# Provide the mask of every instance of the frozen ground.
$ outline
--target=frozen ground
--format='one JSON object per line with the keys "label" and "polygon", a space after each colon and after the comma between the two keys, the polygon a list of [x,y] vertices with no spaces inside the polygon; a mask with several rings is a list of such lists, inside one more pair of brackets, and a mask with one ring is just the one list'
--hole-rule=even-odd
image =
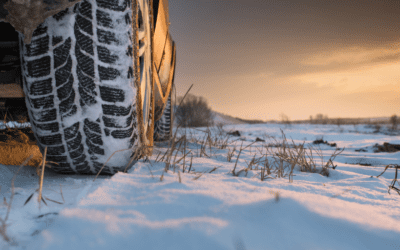
{"label": "frozen ground", "polygon": [[[260,124],[256,125],[228,125],[223,128],[227,131],[238,130],[242,137],[230,137],[227,149],[206,148],[207,156],[199,157],[200,145],[193,142],[187,145],[193,154],[192,168],[188,174],[188,166],[185,173],[169,170],[160,181],[166,163],[155,161],[159,152],[164,153],[169,146],[165,143],[159,144],[149,162],[140,161],[127,173],[119,173],[111,177],[100,177],[93,182],[94,176],[56,175],[49,170],[45,172],[43,196],[63,204],[59,204],[46,200],[48,207],[42,203],[40,210],[35,196],[24,206],[24,202],[38,187],[38,179],[32,168],[24,168],[18,174],[15,181],[15,195],[8,221],[7,234],[13,240],[11,245],[0,238],[0,249],[172,249],[177,250],[200,249],[389,249],[400,249],[400,195],[393,190],[388,195],[388,188],[395,175],[395,169],[388,169],[381,177],[377,178],[387,164],[400,164],[400,153],[373,153],[373,145],[387,143],[400,144],[400,136],[372,133],[373,129],[362,126],[298,125]],[[271,138],[281,141],[281,127],[289,142],[310,144],[320,137],[344,150],[332,163],[337,166],[328,177],[315,173],[301,172],[295,167],[292,184],[287,177],[260,181],[259,170],[244,171],[237,177],[231,175],[237,156],[237,150],[231,162],[227,161],[228,150],[251,144],[258,137],[267,141],[256,143],[242,151],[237,166],[237,171],[245,168],[255,154],[259,157],[263,146],[270,142]],[[17,166],[0,166],[1,201],[10,201],[11,180],[16,170]],[[320,144],[325,163],[336,149],[324,144]],[[197,130],[186,130],[187,134],[201,140],[205,138],[204,127]],[[5,218],[6,207],[3,203],[0,207],[0,218]],[[190,157],[186,157],[186,166],[190,164]],[[315,155],[315,159],[320,162],[319,156]],[[59,194],[61,185],[63,197]],[[219,168],[209,173],[215,167]]]}

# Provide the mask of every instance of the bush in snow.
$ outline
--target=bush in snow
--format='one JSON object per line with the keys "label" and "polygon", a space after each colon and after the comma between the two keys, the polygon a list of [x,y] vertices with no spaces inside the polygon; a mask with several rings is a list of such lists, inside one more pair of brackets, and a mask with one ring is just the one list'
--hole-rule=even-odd
{"label": "bush in snow", "polygon": [[188,94],[182,102],[182,97],[178,98],[178,103],[181,103],[179,107],[177,107],[175,118],[179,126],[186,127],[195,127],[212,126],[213,122],[214,116],[211,109],[208,105],[206,99],[202,97],[198,97],[190,94]]}

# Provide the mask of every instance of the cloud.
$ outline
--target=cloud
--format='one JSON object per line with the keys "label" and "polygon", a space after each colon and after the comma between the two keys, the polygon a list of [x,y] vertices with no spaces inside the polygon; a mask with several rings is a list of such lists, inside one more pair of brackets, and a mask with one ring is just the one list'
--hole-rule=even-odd
{"label": "cloud", "polygon": [[375,63],[389,63],[397,61],[400,57],[400,42],[398,43],[390,44],[383,47],[375,48],[366,48],[361,46],[357,46],[345,48],[341,50],[332,51],[328,51],[312,55],[300,61],[300,63],[304,65],[315,66],[329,66],[345,64],[351,65],[355,65]]}
{"label": "cloud", "polygon": [[334,91],[345,94],[356,93],[374,92],[378,91],[387,90],[393,91],[393,94],[400,94],[400,88],[397,87],[400,85],[400,62],[395,63],[382,63],[377,65],[361,66],[355,69],[351,69],[328,72],[307,73],[290,77],[290,81],[312,84],[319,88],[326,86],[332,87]]}

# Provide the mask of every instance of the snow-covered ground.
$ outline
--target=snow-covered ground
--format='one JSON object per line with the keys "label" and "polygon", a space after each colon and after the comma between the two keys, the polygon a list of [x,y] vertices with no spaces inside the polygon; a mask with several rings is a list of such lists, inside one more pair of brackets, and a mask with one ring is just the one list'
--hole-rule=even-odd
{"label": "snow-covered ground", "polygon": [[[400,144],[400,136],[373,133],[373,129],[364,126],[298,125],[263,124],[251,125],[236,124],[223,126],[226,131],[239,130],[241,137],[231,136],[226,149],[206,148],[206,155],[200,156],[200,143],[191,142],[187,145],[186,152],[191,151],[186,159],[186,171],[182,172],[182,160],[175,169],[164,172],[165,164],[159,160],[168,147],[167,143],[158,143],[150,162],[141,160],[127,173],[118,173],[111,177],[100,176],[93,182],[94,176],[58,175],[46,169],[43,187],[43,196],[63,204],[47,201],[47,206],[42,203],[40,209],[35,195],[24,207],[25,200],[38,188],[38,179],[34,169],[25,166],[15,178],[15,194],[8,220],[7,234],[11,239],[11,245],[0,238],[0,249],[172,249],[177,250],[202,249],[400,249],[400,196],[394,189],[388,195],[388,188],[395,175],[395,169],[389,169],[377,179],[387,164],[400,164],[400,151],[395,153],[374,153],[373,145],[385,143]],[[242,151],[237,164],[236,172],[247,167],[253,156],[260,157],[265,153],[265,145],[282,141],[280,127],[284,131],[289,143],[301,144],[304,140],[307,146],[319,137],[345,150],[332,161],[337,167],[330,170],[329,178],[318,173],[300,172],[296,166],[292,183],[288,177],[260,180],[260,170],[242,171],[238,177],[232,175],[240,146],[244,147],[252,143],[259,137],[267,142],[256,142]],[[2,165],[0,174],[1,200],[10,201],[11,180],[18,167]],[[186,129],[187,136],[201,140],[205,139],[205,128]],[[333,153],[336,147],[319,144],[325,163]],[[5,218],[7,205],[2,204],[0,208],[0,218]],[[227,161],[228,152],[237,146],[231,162]],[[188,173],[191,155],[193,155],[192,167]],[[319,164],[321,158],[315,153],[314,158]],[[273,152],[277,148],[269,147]],[[181,130],[179,137],[186,130]]]}
{"label": "snow-covered ground", "polygon": [[223,114],[218,112],[214,112],[213,110],[214,118],[214,123],[217,124],[229,125],[236,124],[244,124],[246,123],[235,118],[228,115]]}

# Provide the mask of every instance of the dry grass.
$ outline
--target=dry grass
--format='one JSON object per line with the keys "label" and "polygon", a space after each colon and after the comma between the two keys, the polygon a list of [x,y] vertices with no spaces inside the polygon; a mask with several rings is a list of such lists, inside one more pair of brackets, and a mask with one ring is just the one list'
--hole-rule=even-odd
{"label": "dry grass", "polygon": [[400,167],[400,165],[394,164],[389,164],[391,165],[387,165],[384,170],[381,174],[377,176],[377,178],[381,176],[388,168],[394,168],[396,169],[395,174],[395,176],[391,183],[391,184],[388,189],[388,193],[390,194],[390,189],[391,189],[395,190],[400,196],[400,189],[394,186],[397,181],[397,184],[399,184],[398,180],[397,179],[398,174],[398,170]]}
{"label": "dry grass", "polygon": [[7,138],[0,142],[0,164],[7,165],[17,165],[15,166],[21,165],[30,155],[34,155],[33,156],[26,165],[35,167],[41,162],[42,155],[36,143],[30,141],[27,135],[15,129],[8,128],[4,131],[8,134]]}
{"label": "dry grass", "polygon": [[29,166],[37,166],[40,162],[42,155],[37,145],[28,144],[17,142],[0,142],[0,164],[7,165],[14,165],[19,166],[29,155],[33,155],[32,160],[31,158],[27,164]]}
{"label": "dry grass", "polygon": [[[248,172],[254,170],[260,172],[255,176],[260,176],[261,181],[271,178],[276,178],[289,177],[289,181],[292,181],[293,172],[295,165],[299,166],[301,171],[316,173],[318,165],[322,167],[318,173],[325,176],[329,176],[329,168],[335,169],[333,161],[344,149],[337,153],[338,148],[326,163],[324,162],[321,150],[317,150],[310,146],[307,150],[303,144],[297,145],[292,141],[292,145],[289,144],[282,130],[282,142],[277,142],[274,137],[275,143],[266,143],[262,140],[257,140],[243,148],[243,141],[238,151],[235,146],[228,146],[232,141],[229,142],[230,137],[220,124],[215,127],[208,127],[204,129],[191,129],[205,133],[201,140],[190,132],[189,137],[186,129],[183,136],[177,138],[178,127],[174,134],[174,136],[170,142],[170,146],[162,157],[160,152],[156,158],[156,162],[165,162],[165,172],[172,168],[176,171],[177,167],[183,174],[187,170],[186,161],[186,157],[190,157],[190,166],[187,172],[189,173],[192,168],[193,156],[211,158],[217,154],[220,150],[227,150],[227,161],[231,162],[236,153],[236,159],[234,167],[231,172],[233,176],[239,176],[242,172],[247,176]],[[238,171],[237,169],[241,154],[245,149],[249,149],[249,151],[254,152],[258,151],[260,154],[255,153],[249,162],[245,160],[247,166]],[[188,144],[196,144],[194,151],[188,149]],[[191,171],[197,175],[194,180],[199,179],[204,173],[198,173]],[[319,165],[313,157],[319,156],[320,160]],[[262,142],[262,144],[255,145],[252,145],[257,142]],[[290,171],[285,171],[288,167]]]}
{"label": "dry grass", "polygon": [[231,160],[236,150],[236,147],[231,148],[233,149],[228,148],[227,161],[230,162],[231,162]]}
{"label": "dry grass", "polygon": [[[344,148],[340,150],[337,147],[334,152],[325,163],[321,149],[310,146],[306,147],[304,141],[302,144],[296,145],[292,139],[290,144],[282,130],[282,141],[278,141],[271,136],[266,138],[273,138],[274,142],[266,143],[262,140],[258,140],[244,147],[242,142],[238,150],[235,145],[231,146],[235,140],[229,141],[230,137],[227,132],[223,130],[222,126],[217,127],[208,127],[204,129],[199,129],[195,128],[191,129],[204,133],[204,136],[200,137],[193,135],[192,132],[180,131],[185,134],[177,138],[178,128],[170,142],[170,146],[166,151],[162,157],[160,152],[156,159],[156,162],[165,162],[165,172],[172,168],[175,172],[177,168],[180,176],[180,171],[189,173],[192,168],[193,156],[211,158],[215,156],[222,150],[227,150],[227,161],[231,162],[234,157],[236,157],[234,166],[231,172],[233,176],[237,177],[244,173],[246,177],[250,171],[254,171],[258,172],[254,177],[258,177],[262,180],[289,177],[289,182],[293,182],[293,171],[297,165],[302,172],[318,173],[324,176],[329,176],[329,170],[337,168],[333,163],[336,156],[343,152]],[[242,152],[247,149],[254,156],[248,161],[244,160],[246,167],[237,170]],[[190,172],[197,175],[193,180],[198,180],[205,172],[194,172]],[[188,149],[188,144],[196,144],[196,149]],[[190,166],[187,171],[187,161],[186,157],[190,157]],[[216,171],[214,168],[211,172]]]}
{"label": "dry grass", "polygon": [[[41,161],[42,155],[36,142],[30,141],[29,137],[18,128],[10,128],[5,124],[6,129],[1,131],[2,137],[0,140],[0,164],[7,165],[13,165],[18,166],[22,164],[29,156],[34,155],[25,165],[36,167]],[[26,118],[24,121],[20,120],[16,120],[10,113],[6,111],[4,115],[3,120],[6,124],[7,121],[16,121],[20,123],[26,122]]]}
{"label": "dry grass", "polygon": [[44,176],[45,166],[51,168],[51,167],[50,163],[57,164],[57,163],[49,161],[46,161],[47,150],[46,146],[43,157],[40,164],[37,167],[36,172],[39,177],[39,188],[34,191],[27,199],[24,204],[25,205],[29,202],[35,193],[38,192],[38,197],[39,209],[40,209],[42,200],[47,207],[47,204],[45,200],[46,200],[59,204],[64,204],[65,202],[62,192],[61,183],[60,186],[60,194],[62,198],[63,202],[56,201],[52,199],[43,196],[43,188]]}
{"label": "dry grass", "polygon": [[[274,138],[276,144],[269,144],[264,146],[266,153],[259,150],[261,156],[256,162],[256,157],[254,156],[253,165],[260,162],[260,159],[264,158],[264,165],[260,173],[260,179],[264,180],[273,173],[279,178],[288,176],[290,182],[294,180],[292,178],[294,168],[296,165],[300,167],[300,171],[305,172],[317,173],[317,166],[321,166],[321,171],[318,173],[324,176],[329,176],[329,168],[335,169],[337,167],[332,164],[335,157],[341,153],[344,149],[338,152],[337,148],[329,159],[325,164],[321,150],[316,150],[310,145],[308,148],[308,153],[303,143],[297,146],[292,139],[292,145],[289,144],[283,131],[281,129],[282,137],[282,142],[278,143]],[[313,150],[320,158],[320,164],[317,163],[313,155]],[[284,171],[289,167],[289,171]],[[271,160],[267,159],[269,155]],[[274,152],[271,147],[275,148]]]}

